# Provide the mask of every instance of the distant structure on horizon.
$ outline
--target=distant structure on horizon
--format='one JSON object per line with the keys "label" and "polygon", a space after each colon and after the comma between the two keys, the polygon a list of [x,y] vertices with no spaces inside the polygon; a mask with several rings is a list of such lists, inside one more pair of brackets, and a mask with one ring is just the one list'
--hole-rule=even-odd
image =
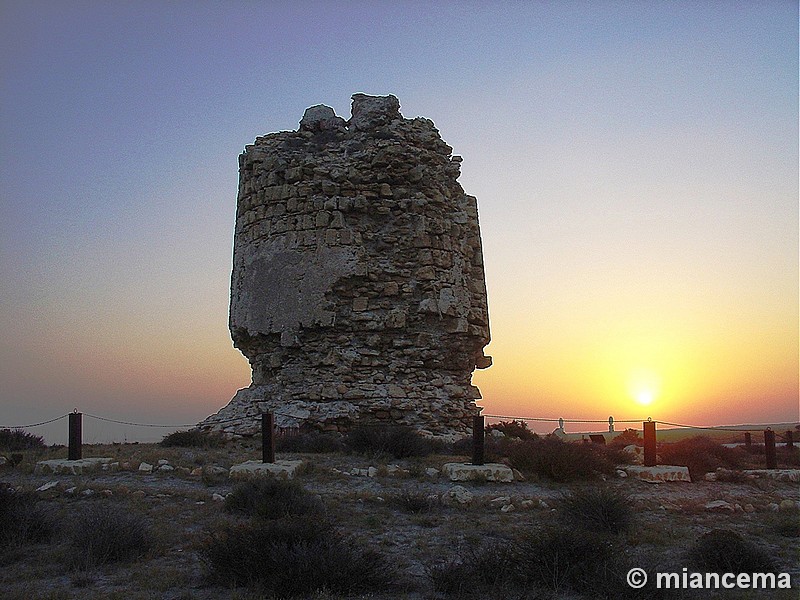
{"label": "distant structure on horizon", "polygon": [[455,156],[428,118],[403,119],[397,97],[354,94],[349,122],[335,115],[334,109],[320,104],[306,109],[298,130],[260,136],[239,156],[239,178],[229,323],[234,345],[248,358],[252,368],[252,385],[238,391],[228,405],[198,425],[205,429],[246,434],[260,432],[260,413],[274,411],[277,425],[340,432],[362,423],[405,424],[438,437],[469,434],[480,391],[470,383],[474,369],[492,365],[482,349],[490,340],[482,248],[475,197],[466,194],[458,182],[461,157]]}

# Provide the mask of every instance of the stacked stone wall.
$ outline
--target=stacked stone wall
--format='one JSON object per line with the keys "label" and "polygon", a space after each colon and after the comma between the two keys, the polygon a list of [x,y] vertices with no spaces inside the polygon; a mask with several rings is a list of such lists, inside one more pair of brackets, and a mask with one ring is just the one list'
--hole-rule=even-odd
{"label": "stacked stone wall", "polygon": [[275,411],[278,424],[343,431],[359,423],[406,424],[435,435],[467,434],[481,394],[471,383],[472,371],[492,363],[482,350],[489,341],[488,311],[476,199],[466,194],[457,182],[461,160],[443,140],[430,119],[403,119],[396,97],[353,96],[352,117],[347,123],[326,106],[308,108],[298,131],[276,133],[257,138],[239,158],[239,183],[231,290],[230,328],[234,343],[250,361],[253,373],[252,386],[239,391],[230,404],[201,424],[207,428],[243,433],[258,431],[260,412]]}

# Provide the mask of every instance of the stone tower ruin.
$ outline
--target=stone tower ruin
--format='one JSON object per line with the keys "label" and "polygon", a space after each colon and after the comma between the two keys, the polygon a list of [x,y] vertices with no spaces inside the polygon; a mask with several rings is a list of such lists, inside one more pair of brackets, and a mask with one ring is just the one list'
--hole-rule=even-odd
{"label": "stone tower ruin", "polygon": [[461,163],[428,118],[403,119],[396,96],[353,95],[350,121],[337,117],[332,108],[320,105],[306,109],[298,130],[259,136],[240,156],[229,325],[234,345],[250,360],[253,384],[237,393],[229,404],[200,424],[201,428],[240,433],[260,432],[260,413],[273,411],[278,425],[334,431],[368,423],[406,424],[438,437],[469,433],[480,392],[471,383],[472,370],[492,364],[482,349],[490,341],[485,280],[476,199],[466,194],[457,181]]}

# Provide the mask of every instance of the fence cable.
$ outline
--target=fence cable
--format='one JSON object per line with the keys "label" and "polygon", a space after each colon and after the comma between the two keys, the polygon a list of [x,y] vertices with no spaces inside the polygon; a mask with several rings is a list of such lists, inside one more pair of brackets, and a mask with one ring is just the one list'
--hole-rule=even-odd
{"label": "fence cable", "polygon": [[151,424],[139,423],[117,420],[98,416],[87,413],[83,413],[85,416],[99,420],[119,424],[135,426],[148,427],[170,428],[193,427],[197,424]]}
{"label": "fence cable", "polygon": [[30,428],[51,423],[67,417],[69,415],[65,414],[55,418],[41,422],[26,425],[22,425],[10,426],[0,425],[0,429],[19,429]]}

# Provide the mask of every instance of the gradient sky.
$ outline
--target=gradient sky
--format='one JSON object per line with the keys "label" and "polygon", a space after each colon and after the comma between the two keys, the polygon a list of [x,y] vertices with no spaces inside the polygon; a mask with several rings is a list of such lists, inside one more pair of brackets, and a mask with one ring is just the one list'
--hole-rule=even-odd
{"label": "gradient sky", "polygon": [[[646,418],[700,425],[798,420],[798,2],[327,2],[5,2],[0,7],[0,425],[28,424],[79,409],[86,413],[139,422],[191,424],[216,411],[249,382],[249,364],[231,345],[227,322],[238,155],[259,134],[296,128],[306,106],[325,102],[347,119],[354,92],[397,95],[405,117],[428,116],[463,160],[460,183],[478,199],[483,238],[495,366],[475,375],[487,414],[599,419]],[[165,431],[116,426],[92,420],[84,423],[85,440],[159,439]],[[64,441],[66,422],[32,430],[52,441]]]}

